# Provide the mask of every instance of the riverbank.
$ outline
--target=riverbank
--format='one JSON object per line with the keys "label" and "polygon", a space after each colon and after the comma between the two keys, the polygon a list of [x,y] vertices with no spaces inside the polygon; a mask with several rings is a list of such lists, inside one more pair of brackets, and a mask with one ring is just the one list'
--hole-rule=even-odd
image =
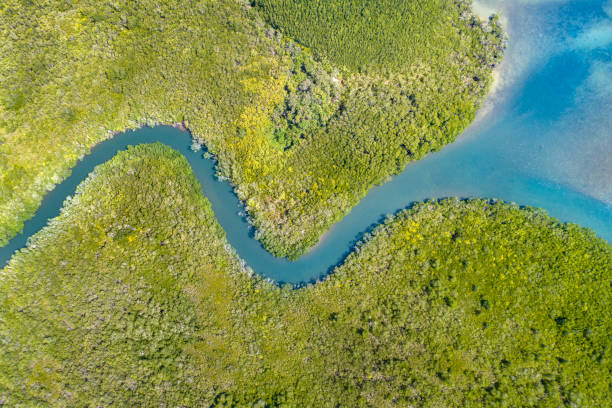
{"label": "riverbank", "polygon": [[[603,204],[588,199],[565,187],[533,180],[515,171],[504,173],[504,179],[487,179],[492,176],[487,162],[477,157],[487,157],[496,162],[495,156],[486,154],[488,145],[478,147],[471,143],[482,144],[482,140],[451,145],[447,151],[434,154],[431,159],[409,166],[405,172],[383,185],[376,187],[345,217],[327,233],[324,240],[306,255],[294,262],[273,256],[252,237],[252,228],[245,218],[237,214],[244,209],[228,180],[222,182],[217,179],[214,159],[203,159],[202,153],[191,150],[192,139],[188,133],[169,127],[145,128],[120,134],[98,146],[73,169],[71,176],[46,196],[42,206],[33,219],[27,222],[23,232],[0,250],[0,261],[4,266],[15,251],[25,247],[27,240],[59,214],[67,196],[73,196],[77,187],[95,168],[113,158],[117,153],[131,145],[160,142],[182,153],[187,159],[202,188],[202,193],[211,201],[216,218],[225,230],[228,241],[242,259],[257,273],[279,284],[288,283],[300,285],[318,281],[343,262],[346,256],[361,237],[388,214],[396,213],[399,208],[407,207],[416,201],[447,196],[495,196],[527,205],[533,205],[534,200],[542,200],[540,206],[565,220],[580,221],[582,225],[591,226],[602,237],[612,240],[612,228],[609,222],[610,209]],[[474,173],[463,174],[457,169],[467,169],[465,162],[480,164],[478,176],[482,184],[473,184]],[[462,162],[452,156],[459,153]]]}
{"label": "riverbank", "polygon": [[[595,406],[608,406],[608,360],[591,357],[604,354],[612,324],[608,311],[612,305],[609,282],[612,277],[612,246],[581,227],[561,224],[540,212],[483,200],[447,200],[418,204],[387,219],[325,281],[296,290],[271,284],[250,272],[235,255],[186,158],[162,144],[134,146],[99,166],[60,215],[34,241],[35,245],[15,256],[0,281],[0,338],[5,340],[0,351],[0,395],[7,405],[80,406],[186,406],[280,404],[310,407],[420,405],[425,408],[470,406],[480,404],[522,406],[533,400],[556,406],[578,394],[582,402]],[[537,378],[547,375],[546,389]]]}
{"label": "riverbank", "polygon": [[[385,41],[366,35],[367,41],[354,42],[355,36],[342,37],[342,43],[330,42],[326,24],[307,11],[300,17],[313,24],[312,37],[288,36],[286,30],[305,27],[283,17],[275,30],[261,19],[291,15],[302,3],[259,3],[245,11],[237,2],[215,1],[209,12],[183,7],[180,0],[140,8],[129,2],[111,10],[99,11],[99,4],[86,0],[57,13],[53,5],[19,4],[12,13],[0,16],[0,31],[4,33],[7,61],[0,69],[0,87],[8,93],[2,108],[1,145],[0,245],[20,231],[23,221],[33,216],[45,193],[67,176],[80,157],[111,133],[141,124],[184,122],[193,132],[196,144],[205,144],[218,160],[222,175],[231,179],[245,203],[267,249],[276,255],[296,258],[306,252],[335,221],[348,212],[376,184],[401,170],[405,164],[417,160],[449,143],[467,126],[484,94],[492,62],[500,58],[499,39],[501,28],[474,21],[465,3],[459,1],[450,8],[435,0],[391,2],[394,7],[382,7],[380,2],[364,5],[372,14],[388,13],[400,6],[404,13],[385,20],[390,26],[372,31],[372,19],[362,18],[362,7],[350,7],[350,13],[334,13],[332,3],[325,1],[335,25],[366,34],[375,32]],[[116,24],[125,20],[139,21],[138,35],[128,35],[129,24]],[[382,53],[367,70],[355,69],[370,56]],[[54,61],[48,71],[45,64],[27,67],[23,61]],[[79,46],[65,50],[63,35],[74,39]],[[78,27],[73,33],[55,32],[63,27]],[[98,56],[90,51],[105,43]],[[333,63],[322,55],[337,55]],[[41,38],[55,39],[40,44]],[[164,33],[180,33],[179,38]],[[24,72],[37,77],[34,82]],[[201,42],[203,35],[212,41]]]}

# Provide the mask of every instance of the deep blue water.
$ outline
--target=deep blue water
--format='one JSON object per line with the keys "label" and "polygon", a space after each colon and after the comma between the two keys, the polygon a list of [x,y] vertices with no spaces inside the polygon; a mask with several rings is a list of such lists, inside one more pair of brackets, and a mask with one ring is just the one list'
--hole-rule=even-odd
{"label": "deep blue water", "polygon": [[103,163],[128,146],[143,143],[162,142],[181,152],[188,160],[227,235],[228,241],[255,272],[278,282],[299,283],[318,280],[341,262],[364,233],[383,220],[386,215],[407,207],[416,201],[454,196],[495,198],[541,208],[557,218],[592,228],[600,236],[612,242],[612,48],[612,2],[597,1],[557,2],[537,1],[507,2],[495,0],[482,0],[501,12],[510,35],[510,45],[498,74],[497,86],[474,124],[454,143],[418,162],[408,166],[403,173],[382,186],[376,187],[341,221],[334,226],[321,244],[295,262],[273,257],[252,237],[253,232],[244,218],[238,215],[242,208],[230,185],[215,179],[214,161],[201,158],[203,153],[190,151],[191,139],[189,134],[170,127],[147,128],[123,133],[99,145],[73,169],[71,176],[49,193],[34,218],[26,222],[24,231],[0,250],[0,265],[4,265],[16,249],[24,248],[27,238],[42,228],[50,218],[57,216],[64,201],[98,164]]}

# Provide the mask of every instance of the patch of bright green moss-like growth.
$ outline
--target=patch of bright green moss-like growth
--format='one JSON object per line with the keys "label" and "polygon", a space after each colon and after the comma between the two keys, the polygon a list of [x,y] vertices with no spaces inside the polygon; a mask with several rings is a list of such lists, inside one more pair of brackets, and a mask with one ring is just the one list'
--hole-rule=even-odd
{"label": "patch of bright green moss-like growth", "polygon": [[[461,1],[400,2],[402,28],[395,23],[372,26],[374,19],[356,16],[352,7],[345,22],[332,12],[328,17],[297,14],[319,39],[329,35],[323,28],[329,16],[339,28],[351,26],[364,38],[351,38],[366,50],[382,49],[385,44],[368,34],[376,30],[385,38],[399,40],[393,60],[355,51],[355,46],[344,49],[344,43],[307,41],[279,20],[277,25],[312,48],[315,56],[263,21],[287,15],[296,5],[251,7],[249,2],[235,0],[102,2],[95,0],[32,2],[9,0],[0,3],[0,162],[0,246],[16,233],[40,204],[44,194],[67,175],[70,169],[92,146],[120,131],[141,125],[184,123],[192,132],[197,143],[205,143],[218,160],[220,173],[232,181],[257,229],[257,236],[273,254],[295,258],[309,249],[332,224],[340,219],[376,184],[401,171],[405,165],[450,142],[470,123],[489,85],[491,68],[501,58],[502,34],[497,22],[481,23]],[[351,64],[333,56],[340,53],[345,58],[374,58],[377,69],[359,71],[344,67]],[[379,12],[374,1],[364,5],[373,15]],[[327,11],[336,1],[317,3]],[[390,14],[382,13],[383,23]]]}
{"label": "patch of bright green moss-like growth", "polygon": [[159,144],[131,148],[95,170],[57,219],[34,237],[30,248],[18,253],[0,275],[0,399],[7,406],[231,406],[382,407],[389,406],[450,407],[479,406],[608,406],[612,401],[610,390],[612,309],[612,247],[588,230],[560,223],[537,211],[481,200],[418,204],[381,224],[326,281],[299,289],[280,288],[249,274],[229,246],[183,156]]}

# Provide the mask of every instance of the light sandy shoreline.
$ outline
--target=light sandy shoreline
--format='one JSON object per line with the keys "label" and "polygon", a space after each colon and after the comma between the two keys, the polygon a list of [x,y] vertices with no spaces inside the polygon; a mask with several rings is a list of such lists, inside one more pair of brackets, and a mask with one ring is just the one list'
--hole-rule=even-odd
{"label": "light sandy shoreline", "polygon": [[488,20],[489,16],[499,11],[494,8],[493,6],[482,1],[473,1],[472,8],[474,12],[480,19],[484,21]]}
{"label": "light sandy shoreline", "polygon": [[322,245],[326,239],[331,233],[334,229],[336,224],[335,222],[331,227],[326,230],[320,237],[317,243],[310,248],[308,250],[303,256],[313,251]]}

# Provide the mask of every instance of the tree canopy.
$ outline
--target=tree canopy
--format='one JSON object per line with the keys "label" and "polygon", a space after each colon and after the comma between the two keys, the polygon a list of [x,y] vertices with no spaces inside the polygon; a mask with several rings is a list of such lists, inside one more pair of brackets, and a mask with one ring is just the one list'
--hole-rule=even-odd
{"label": "tree canopy", "polygon": [[6,406],[262,406],[371,407],[400,406],[436,407],[493,406],[557,407],[562,406],[608,406],[612,401],[610,391],[612,308],[612,246],[585,229],[560,223],[539,211],[486,200],[426,202],[400,212],[375,229],[325,281],[296,290],[271,284],[255,275],[235,256],[183,156],[161,144],[136,146],[98,167],[54,221],[34,237],[29,248],[18,253],[0,274],[0,397]]}
{"label": "tree canopy", "polygon": [[69,174],[71,167],[97,143],[125,129],[146,125],[182,123],[192,132],[196,146],[203,143],[218,160],[220,175],[230,178],[266,248],[277,255],[296,258],[319,240],[319,236],[351,209],[372,186],[401,171],[405,165],[450,142],[470,123],[489,85],[491,70],[501,56],[503,37],[497,21],[480,22],[462,0],[401,1],[390,8],[388,2],[294,1],[266,1],[251,3],[240,0],[156,1],[51,0],[39,3],[8,0],[0,4],[0,192],[0,245],[16,234],[40,204],[45,193]]}

